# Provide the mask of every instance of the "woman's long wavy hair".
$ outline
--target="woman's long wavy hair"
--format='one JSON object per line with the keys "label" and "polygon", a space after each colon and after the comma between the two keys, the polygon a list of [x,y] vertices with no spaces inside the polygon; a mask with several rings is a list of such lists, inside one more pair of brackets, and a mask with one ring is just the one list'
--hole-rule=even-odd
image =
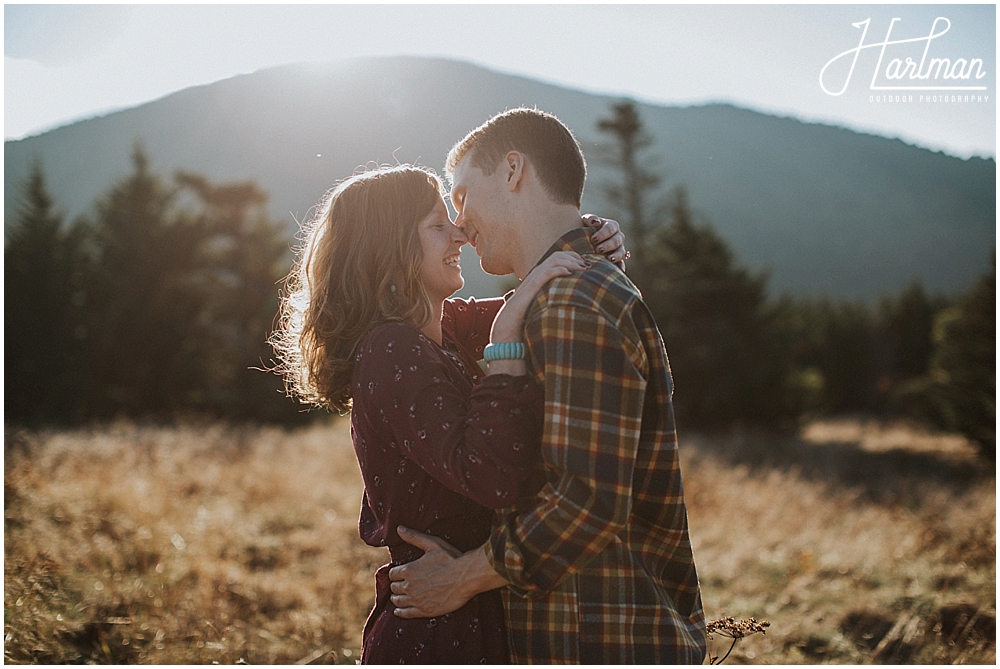
{"label": "woman's long wavy hair", "polygon": [[286,281],[286,296],[282,301],[279,326],[269,340],[281,362],[277,370],[284,378],[287,393],[302,402],[342,412],[350,411],[352,400],[350,384],[357,344],[374,326],[388,322],[407,322],[420,327],[432,317],[431,306],[420,279],[422,255],[417,224],[429,214],[444,192],[441,180],[430,170],[409,164],[368,171],[348,178],[333,189],[320,206],[319,212],[304,228],[304,245]]}

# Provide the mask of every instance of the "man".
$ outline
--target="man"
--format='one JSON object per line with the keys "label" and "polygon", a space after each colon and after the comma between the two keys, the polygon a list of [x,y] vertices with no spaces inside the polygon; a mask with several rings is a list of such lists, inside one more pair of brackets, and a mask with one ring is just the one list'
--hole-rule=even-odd
{"label": "man", "polygon": [[[476,593],[504,585],[512,660],[521,663],[701,663],[705,654],[705,621],[688,532],[671,402],[672,383],[664,347],[653,320],[637,289],[617,267],[596,254],[580,224],[580,205],[587,170],[581,150],[571,132],[554,116],[536,110],[516,109],[497,115],[469,134],[450,151],[447,164],[458,221],[476,248],[486,272],[524,277],[537,262],[556,250],[577,250],[592,264],[585,272],[555,279],[535,299],[525,318],[524,349],[529,372],[545,387],[545,418],[537,493],[501,513],[490,540],[481,548],[462,555],[438,539],[400,528],[400,536],[427,552],[421,559],[390,571],[396,615],[406,618],[439,616],[460,606]],[[505,346],[502,353],[516,356],[519,347]]]}

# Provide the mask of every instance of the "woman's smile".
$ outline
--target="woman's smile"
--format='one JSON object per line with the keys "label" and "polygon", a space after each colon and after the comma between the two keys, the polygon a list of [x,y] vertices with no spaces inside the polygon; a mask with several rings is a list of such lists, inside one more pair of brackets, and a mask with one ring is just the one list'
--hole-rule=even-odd
{"label": "woman's smile", "polygon": [[[434,300],[444,300],[463,287],[464,281],[461,274],[460,257],[460,248],[469,241],[464,231],[454,225],[442,199],[419,224],[419,235],[423,256],[422,278],[427,295]],[[433,261],[434,256],[440,258],[445,270]]]}

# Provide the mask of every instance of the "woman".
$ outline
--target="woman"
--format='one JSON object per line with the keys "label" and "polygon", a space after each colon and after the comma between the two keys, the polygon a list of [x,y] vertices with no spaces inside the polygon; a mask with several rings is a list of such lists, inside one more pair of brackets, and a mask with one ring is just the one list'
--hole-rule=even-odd
{"label": "woman", "polygon": [[[274,339],[289,389],[306,402],[351,413],[351,433],[365,485],[359,532],[368,545],[388,547],[392,562],[376,572],[376,604],[364,628],[363,663],[506,663],[508,659],[501,600],[497,591],[480,594],[456,612],[436,619],[406,620],[394,617],[387,573],[390,567],[417,559],[421,552],[400,539],[395,528],[401,524],[442,538],[462,550],[474,549],[489,537],[493,509],[510,505],[530,470],[541,432],[542,390],[527,376],[523,360],[494,360],[485,374],[478,363],[488,343],[520,341],[524,313],[535,295],[549,279],[585,268],[584,259],[574,254],[556,253],[529,274],[509,300],[448,300],[463,285],[458,252],[468,239],[449,219],[440,179],[426,169],[404,165],[356,175],[336,187],[307,231],[305,250],[289,277],[291,293],[283,305],[282,326]],[[622,255],[617,225],[604,227],[598,237],[614,247],[608,255]]]}

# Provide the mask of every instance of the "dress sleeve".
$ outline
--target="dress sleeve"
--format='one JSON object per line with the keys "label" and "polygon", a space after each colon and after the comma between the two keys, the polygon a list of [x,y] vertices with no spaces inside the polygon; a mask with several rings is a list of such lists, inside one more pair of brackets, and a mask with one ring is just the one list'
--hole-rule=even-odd
{"label": "dress sleeve", "polygon": [[538,344],[531,348],[532,366],[544,375],[546,408],[541,453],[547,481],[535,497],[523,501],[495,527],[487,554],[492,566],[520,592],[549,592],[569,575],[579,571],[621,533],[631,512],[632,476],[639,439],[646,382],[644,369],[646,362],[640,350],[623,336],[619,329],[594,310],[567,305],[546,308],[528,323],[527,339]]}
{"label": "dress sleeve", "polygon": [[454,298],[444,301],[443,326],[449,329],[455,342],[462,346],[475,361],[481,360],[483,356],[483,349],[489,342],[492,325],[499,311],[506,301],[504,297],[481,299],[472,298],[466,299]]}
{"label": "dress sleeve", "polygon": [[363,341],[356,358],[353,394],[355,411],[363,411],[373,423],[381,422],[386,425],[396,447],[446,487],[489,508],[502,508],[513,503],[537,456],[541,432],[543,393],[537,383],[528,376],[489,375],[470,393],[449,379],[449,363],[435,344],[409,325],[389,324],[378,328]]}

